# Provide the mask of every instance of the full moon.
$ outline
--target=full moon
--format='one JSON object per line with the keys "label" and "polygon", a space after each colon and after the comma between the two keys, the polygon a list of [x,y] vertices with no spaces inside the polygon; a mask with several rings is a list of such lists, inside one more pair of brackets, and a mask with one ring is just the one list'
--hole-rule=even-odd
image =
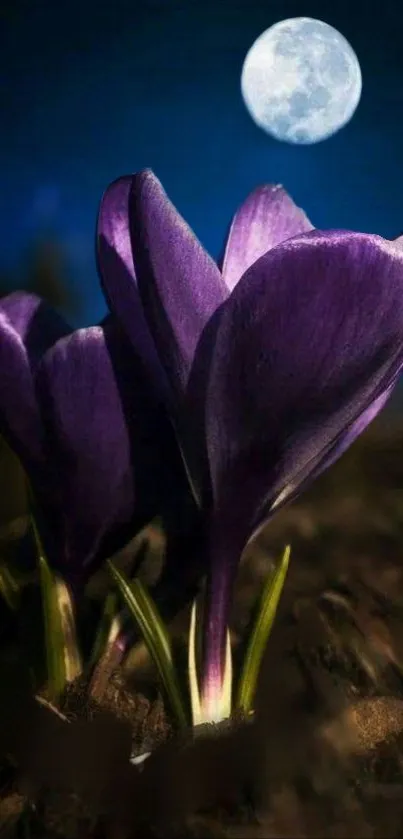
{"label": "full moon", "polygon": [[242,96],[250,114],[258,126],[278,140],[296,144],[312,144],[330,137],[350,120],[356,109],[360,99],[362,87],[362,76],[357,56],[348,42],[336,29],[321,21],[305,17],[300,17],[279,22],[268,29],[255,41],[246,56],[242,70],[241,83]]}

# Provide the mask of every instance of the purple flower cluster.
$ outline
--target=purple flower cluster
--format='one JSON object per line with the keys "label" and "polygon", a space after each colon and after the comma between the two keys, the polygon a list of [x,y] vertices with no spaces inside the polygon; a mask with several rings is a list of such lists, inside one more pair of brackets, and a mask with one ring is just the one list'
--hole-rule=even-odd
{"label": "purple flower cluster", "polygon": [[132,536],[154,516],[171,508],[179,510],[190,495],[180,456],[165,408],[149,386],[140,360],[135,357],[117,321],[109,315],[101,325],[72,331],[56,312],[34,295],[16,292],[0,300],[0,431],[18,455],[29,478],[41,519],[46,526],[42,534],[51,564],[64,575],[75,590],[79,590],[91,572],[104,559],[126,544]]}
{"label": "purple flower cluster", "polygon": [[49,522],[54,562],[74,575],[100,561],[164,506],[173,494],[194,493],[205,536],[202,567],[207,575],[202,701],[210,708],[220,694],[232,587],[241,553],[249,540],[283,504],[290,501],[344,452],[384,405],[398,379],[403,361],[403,240],[388,241],[378,236],[347,231],[317,231],[280,186],[262,186],[250,195],[232,220],[220,265],[213,261],[168,199],[158,180],[149,170],[114,181],[103,197],[98,220],[97,243],[99,273],[111,313],[101,325],[72,332],[42,303],[30,295],[14,294],[0,302],[0,428],[21,458]]}

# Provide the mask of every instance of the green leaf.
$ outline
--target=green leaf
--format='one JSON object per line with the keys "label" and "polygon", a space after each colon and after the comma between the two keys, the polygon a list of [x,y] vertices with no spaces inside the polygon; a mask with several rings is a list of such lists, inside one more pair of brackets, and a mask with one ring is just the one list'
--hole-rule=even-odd
{"label": "green leaf", "polygon": [[20,603],[20,587],[14,576],[5,563],[0,563],[0,592],[11,611],[17,611]]}
{"label": "green leaf", "polygon": [[156,666],[163,685],[180,728],[187,728],[187,716],[173,659],[170,639],[167,630],[155,604],[138,578],[129,582],[122,573],[117,570],[112,561],[108,560],[107,565],[129,611],[137,623],[140,629],[149,652]]}
{"label": "green leaf", "polygon": [[238,686],[237,709],[247,715],[253,713],[253,704],[262,658],[274,621],[279,601],[287,573],[291,548],[286,546],[282,558],[277,566],[270,575],[265,585],[256,619],[249,641]]}
{"label": "green leaf", "polygon": [[35,521],[32,519],[34,535],[37,549],[43,612],[48,688],[49,698],[55,702],[59,698],[67,683],[75,679],[82,671],[81,658],[78,645],[72,600],[70,592],[62,578],[50,569]]}
{"label": "green leaf", "polygon": [[121,616],[117,612],[117,594],[110,591],[106,598],[101,618],[99,622],[90,657],[86,668],[91,672],[100,659],[102,655],[106,654],[108,650],[115,642],[118,635],[122,628]]}
{"label": "green leaf", "polygon": [[190,624],[188,642],[188,674],[190,697],[193,725],[195,727],[203,720],[199,682],[197,673],[196,654],[196,635],[197,607],[196,600],[193,601],[190,619]]}

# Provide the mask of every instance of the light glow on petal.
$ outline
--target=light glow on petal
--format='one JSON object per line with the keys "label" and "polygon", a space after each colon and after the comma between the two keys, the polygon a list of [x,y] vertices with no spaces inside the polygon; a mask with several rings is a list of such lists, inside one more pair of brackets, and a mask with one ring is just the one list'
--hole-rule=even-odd
{"label": "light glow on petal", "polygon": [[313,230],[313,226],[302,209],[296,206],[293,201],[281,185],[264,185],[254,190],[236,212],[232,221],[225,246],[222,268],[223,279],[231,292],[243,274],[258,259],[274,247],[292,236]]}
{"label": "light glow on petal", "polygon": [[231,717],[233,676],[231,640],[229,631],[227,628],[225,661],[222,681],[211,680],[204,685],[204,693],[202,699],[200,696],[199,683],[196,660],[196,642],[197,612],[196,601],[194,601],[191,612],[188,648],[188,673],[193,726],[204,724],[218,723]]}
{"label": "light glow on petal", "polygon": [[210,681],[205,683],[205,692],[202,697],[201,709],[202,713],[202,721],[206,723],[218,723],[230,717],[232,706],[232,683],[233,679],[232,670],[232,655],[230,633],[227,627],[226,642],[226,646],[223,677],[221,682]]}

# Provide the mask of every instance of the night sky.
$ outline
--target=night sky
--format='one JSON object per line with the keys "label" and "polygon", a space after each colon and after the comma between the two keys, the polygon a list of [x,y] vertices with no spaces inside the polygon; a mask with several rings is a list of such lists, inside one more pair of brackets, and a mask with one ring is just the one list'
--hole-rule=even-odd
{"label": "night sky", "polygon": [[[154,169],[172,199],[209,251],[217,257],[232,213],[249,191],[262,182],[282,183],[316,226],[372,231],[391,238],[403,231],[403,15],[401,0],[384,0],[380,5],[354,0],[303,2],[293,0],[115,0],[111,4],[82,0],[31,2],[9,0],[0,13],[0,56],[1,70],[0,269],[16,265],[25,245],[41,234],[52,231],[67,250],[72,278],[85,301],[80,323],[94,322],[104,314],[104,304],[97,280],[94,255],[94,230],[99,199],[108,183],[120,175],[146,167]],[[332,138],[315,145],[297,147],[276,142],[254,125],[239,94],[243,58],[257,36],[275,22],[294,15],[318,18],[336,27],[350,42],[359,57],[363,78],[362,100],[351,122]]]}

